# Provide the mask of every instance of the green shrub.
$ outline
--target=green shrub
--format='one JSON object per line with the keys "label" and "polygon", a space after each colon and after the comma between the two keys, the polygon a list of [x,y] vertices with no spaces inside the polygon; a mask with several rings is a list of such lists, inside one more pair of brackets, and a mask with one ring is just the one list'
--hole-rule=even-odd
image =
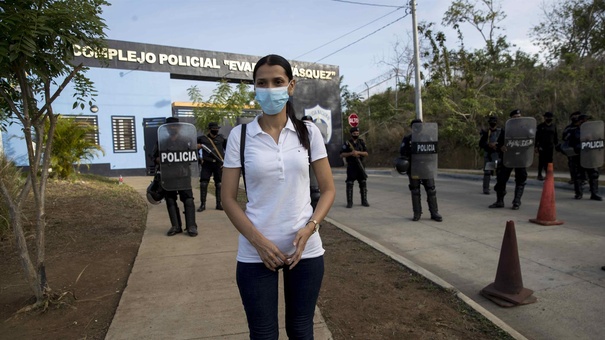
{"label": "green shrub", "polygon": [[65,179],[74,174],[75,170],[74,165],[79,167],[83,162],[90,161],[100,153],[105,154],[104,150],[92,140],[91,135],[97,133],[97,127],[84,122],[79,122],[73,118],[58,117],[53,139],[51,158],[51,167],[59,179]]}

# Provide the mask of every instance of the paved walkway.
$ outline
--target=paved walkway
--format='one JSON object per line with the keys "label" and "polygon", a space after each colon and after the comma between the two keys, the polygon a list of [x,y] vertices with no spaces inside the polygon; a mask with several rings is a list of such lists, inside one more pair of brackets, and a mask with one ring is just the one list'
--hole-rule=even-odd
{"label": "paved walkway", "polygon": [[[208,195],[207,205],[210,209],[196,215],[199,233],[198,237],[190,237],[183,233],[168,238],[165,234],[170,225],[165,204],[149,205],[146,229],[130,277],[105,339],[248,339],[248,330],[245,315],[235,280],[235,270],[238,233],[223,211],[214,210],[214,196]],[[316,340],[331,339],[331,335],[320,312],[316,308],[315,323]],[[133,187],[143,196],[152,177],[123,177],[124,183]],[[287,339],[284,326],[283,303],[280,295],[280,339]],[[199,188],[193,191],[198,202]]]}

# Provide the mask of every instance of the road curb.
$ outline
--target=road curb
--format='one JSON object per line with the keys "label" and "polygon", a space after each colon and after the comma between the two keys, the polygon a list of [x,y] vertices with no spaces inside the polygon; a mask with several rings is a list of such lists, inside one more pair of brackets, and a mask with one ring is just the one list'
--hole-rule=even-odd
{"label": "road curb", "polygon": [[[470,172],[468,173],[457,172],[454,170],[440,169],[438,172],[437,177],[456,178],[479,181],[483,180],[483,174],[479,172],[475,173]],[[573,185],[567,183],[568,177],[560,177],[555,174],[555,179],[554,184],[556,189],[561,189],[567,191],[573,192]],[[382,175],[399,176],[403,177],[407,175],[401,175],[395,172],[395,170],[384,169],[366,169],[366,173],[372,175]],[[541,187],[545,182],[530,178],[528,174],[528,178],[526,181],[526,185]],[[601,179],[599,181],[599,195],[605,195],[605,181]],[[332,168],[332,173],[346,174],[346,168]],[[511,176],[509,183],[514,183],[514,172]],[[496,177],[492,176],[493,185]]]}
{"label": "road curb", "polygon": [[526,340],[528,339],[486,309],[458,290],[453,286],[441,278],[429,271],[406,258],[393,252],[380,244],[366,237],[354,230],[328,217],[323,219],[352,236],[365,243],[371,247],[384,254],[418,274],[426,278],[435,284],[454,293],[459,298],[470,307],[485,317],[491,322],[517,340]]}

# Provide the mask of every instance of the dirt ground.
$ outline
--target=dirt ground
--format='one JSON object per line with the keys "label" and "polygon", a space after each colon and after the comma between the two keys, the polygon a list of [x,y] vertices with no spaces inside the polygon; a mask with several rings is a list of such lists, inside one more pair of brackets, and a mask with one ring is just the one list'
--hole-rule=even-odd
{"label": "dirt ground", "polygon": [[[45,312],[17,314],[18,310],[34,301],[24,279],[12,238],[0,240],[0,339],[103,339],[111,322],[137,253],[144,229],[147,203],[133,190],[126,186],[118,186],[113,182],[101,183],[94,180],[71,182],[50,182],[48,187],[47,266],[49,284],[55,293],[66,293],[58,303],[52,303]],[[377,251],[328,223],[324,223],[320,232],[326,249],[326,271],[319,301],[319,307],[335,339],[509,339],[507,335],[461,302],[450,292],[443,290]]]}

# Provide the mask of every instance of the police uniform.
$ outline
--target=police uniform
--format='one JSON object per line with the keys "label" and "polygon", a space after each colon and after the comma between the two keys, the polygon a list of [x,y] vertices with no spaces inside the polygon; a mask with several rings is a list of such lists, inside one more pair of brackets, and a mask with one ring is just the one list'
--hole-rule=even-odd
{"label": "police uniform", "polygon": [[[177,195],[184,205],[186,225],[186,230],[189,236],[194,237],[198,235],[197,227],[195,219],[195,207],[192,189],[184,189],[186,190],[166,191],[165,192],[164,200],[165,198],[168,213],[171,224],[171,227],[167,233],[168,236],[172,236],[178,233],[182,233],[182,223],[177,202]],[[159,148],[157,144],[156,145],[153,152],[154,163],[155,162],[161,173],[161,165],[159,162]],[[166,119],[166,123],[174,123],[179,122],[178,118],[170,117]]]}
{"label": "police uniform", "polygon": [[547,112],[543,115],[546,121],[545,121],[537,125],[536,134],[536,141],[535,146],[539,155],[538,168],[538,180],[543,180],[544,178],[542,172],[546,173],[548,164],[553,162],[554,148],[558,143],[558,134],[556,126],[552,121],[553,113]]}
{"label": "police uniform", "polygon": [[[367,175],[365,172],[364,157],[346,156],[347,168],[346,189],[347,201],[347,208],[351,208],[353,204],[353,191],[354,181],[358,181],[359,185],[362,205],[368,207],[369,205],[367,198]],[[355,150],[361,152],[367,152],[367,148],[364,140],[360,138],[352,138],[343,144],[340,154],[349,153]],[[355,127],[350,129],[350,133],[359,132],[359,128]]]}
{"label": "police uniform", "polygon": [[[527,178],[527,172],[526,168],[509,168],[504,166],[504,162],[499,162],[496,172],[497,182],[494,188],[497,196],[497,201],[488,207],[491,208],[501,208],[505,206],[503,200],[506,193],[506,186],[511,174],[514,169],[515,172],[515,186],[514,197],[512,203],[512,209],[517,211],[520,207],[522,197]],[[498,139],[498,147],[499,158],[503,160],[503,152],[501,148],[505,145],[505,130],[502,129]],[[514,110],[508,115],[512,118],[513,116],[521,114],[519,110]]]}
{"label": "police uniform", "polygon": [[491,177],[493,173],[493,169],[487,170],[486,168],[489,162],[497,166],[501,159],[498,152],[498,139],[502,133],[502,129],[496,126],[497,122],[497,118],[491,115],[488,119],[488,123],[491,126],[487,129],[482,129],[480,133],[479,147],[484,151],[483,194],[490,194],[490,185]]}
{"label": "police uniform", "polygon": [[[436,194],[435,178],[425,179],[412,178],[411,171],[413,161],[412,152],[412,134],[408,134],[402,140],[399,151],[401,156],[405,158],[409,161],[409,165],[407,173],[409,181],[409,187],[412,197],[413,221],[418,221],[420,218],[422,213],[420,184],[424,186],[427,197],[427,202],[431,217],[435,221],[440,222],[444,219],[439,215]],[[414,119],[410,125],[423,122],[419,119]]]}
{"label": "police uniform", "polygon": [[[199,136],[197,140],[198,145],[200,145],[202,157],[200,159],[201,164],[200,177],[200,196],[201,204],[197,211],[200,212],[205,210],[205,206],[207,194],[207,190],[211,176],[213,177],[215,185],[216,207],[217,210],[223,210],[220,197],[221,193],[222,172],[224,155],[224,151],[226,147],[227,141],[223,135],[218,133],[219,127],[217,123],[211,122],[208,126],[209,132],[205,135]],[[205,147],[204,149],[201,145]]]}
{"label": "police uniform", "polygon": [[580,200],[583,196],[584,173],[587,178],[589,184],[591,195],[590,199],[593,200],[602,201],[602,197],[598,195],[599,191],[598,186],[598,182],[599,174],[598,169],[592,168],[585,168],[581,166],[581,125],[591,117],[582,113],[578,118],[575,128],[568,129],[568,139],[569,147],[573,148],[576,154],[577,155],[570,156],[570,168],[574,181],[575,198]]}
{"label": "police uniform", "polygon": [[[568,161],[568,166],[570,177],[569,184],[574,184],[575,182],[576,175],[581,176],[582,182],[583,184],[586,180],[586,176],[584,171],[581,171],[575,167],[575,163],[570,154],[565,150],[569,150],[569,138],[574,132],[578,128],[577,121],[578,123],[578,118],[581,114],[581,112],[577,111],[570,114],[570,119],[571,123],[567,125],[564,129],[562,133],[562,143],[558,146],[557,150],[563,153],[567,157]],[[576,173],[577,170],[580,173]]]}

